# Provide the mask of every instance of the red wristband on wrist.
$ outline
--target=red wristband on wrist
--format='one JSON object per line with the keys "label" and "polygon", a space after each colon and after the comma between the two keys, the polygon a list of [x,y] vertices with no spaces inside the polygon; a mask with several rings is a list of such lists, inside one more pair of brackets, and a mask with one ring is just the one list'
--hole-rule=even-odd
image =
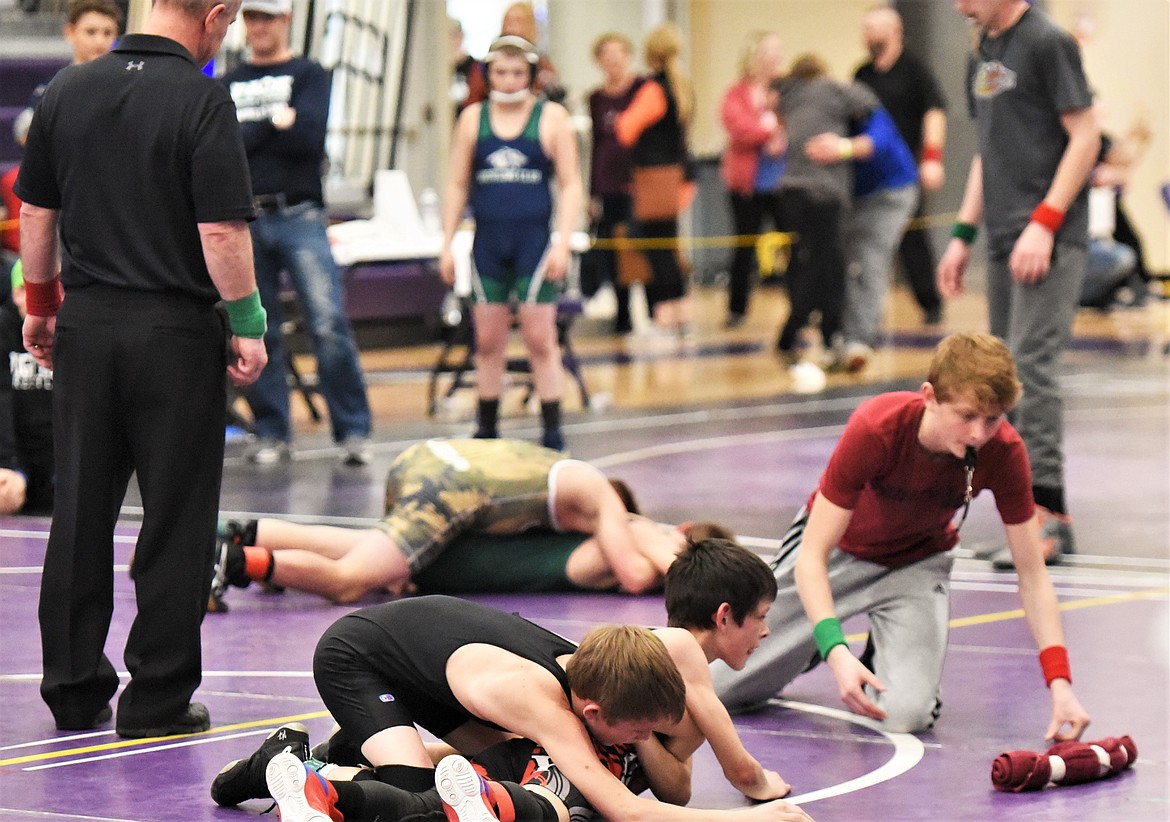
{"label": "red wristband on wrist", "polygon": [[1047,686],[1051,686],[1052,681],[1057,678],[1063,678],[1071,683],[1071,676],[1069,659],[1067,649],[1059,644],[1042,649],[1039,654],[1039,660]]}
{"label": "red wristband on wrist", "polygon": [[52,317],[56,315],[60,306],[63,295],[59,277],[55,277],[46,283],[38,283],[27,280],[24,283],[27,315],[39,317]]}
{"label": "red wristband on wrist", "polygon": [[932,161],[942,162],[943,158],[943,151],[942,147],[937,145],[928,144],[923,146],[921,157],[921,162]]}
{"label": "red wristband on wrist", "polygon": [[1055,234],[1060,228],[1063,222],[1065,216],[1064,212],[1047,204],[1046,202],[1041,202],[1034,210],[1031,215],[1030,220],[1043,226]]}

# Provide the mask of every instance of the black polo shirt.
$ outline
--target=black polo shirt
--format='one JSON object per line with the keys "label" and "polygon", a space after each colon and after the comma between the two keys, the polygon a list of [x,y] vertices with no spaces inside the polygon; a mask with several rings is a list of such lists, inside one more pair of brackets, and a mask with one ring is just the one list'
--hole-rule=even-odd
{"label": "black polo shirt", "polygon": [[893,119],[898,130],[917,161],[922,148],[923,136],[923,118],[927,111],[936,108],[946,110],[946,100],[934,76],[925,64],[909,52],[903,52],[886,73],[878,72],[871,61],[860,67],[855,74],[855,79],[871,88]]}
{"label": "black polo shirt", "polygon": [[232,100],[221,84],[203,74],[191,54],[176,41],[153,35],[131,34],[110,53],[91,62],[63,69],[51,82],[34,117],[15,190],[22,200],[42,208],[59,209],[62,250],[62,282],[66,289],[96,284],[150,291],[178,291],[214,300],[219,299],[205,266],[197,223],[250,219],[253,213],[247,162]]}

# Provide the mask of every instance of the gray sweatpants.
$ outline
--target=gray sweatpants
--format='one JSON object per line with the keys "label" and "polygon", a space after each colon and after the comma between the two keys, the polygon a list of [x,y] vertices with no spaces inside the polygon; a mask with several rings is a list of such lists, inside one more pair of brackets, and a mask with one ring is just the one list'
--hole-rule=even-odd
{"label": "gray sweatpants", "polygon": [[1056,246],[1049,274],[1035,285],[1021,285],[1012,280],[1007,258],[989,258],[988,263],[988,301],[991,332],[1005,341],[1014,357],[1024,394],[1011,417],[1026,446],[1031,465],[1033,485],[1045,487],[1063,487],[1063,405],[1057,372],[1061,357],[1069,341],[1086,267],[1087,248],[1063,243]]}
{"label": "gray sweatpants", "polygon": [[[888,714],[883,726],[894,732],[915,732],[929,729],[938,717],[940,684],[947,643],[949,615],[949,579],[954,557],[950,552],[932,556],[906,567],[891,570],[853,557],[837,548],[829,554],[829,578],[837,617],[843,621],[857,614],[867,614],[875,650],[872,662],[874,672],[888,690],[868,695]],[[713,662],[711,669],[717,693],[731,711],[753,708],[776,694],[819,657],[810,624],[797,594],[793,572],[808,512],[802,509],[783,541],[780,554],[772,564],[780,592],[767,617],[770,632],[741,671],[733,671],[722,662]]]}
{"label": "gray sweatpants", "polygon": [[880,190],[855,199],[845,227],[845,241],[848,264],[845,308],[841,325],[845,343],[860,343],[872,347],[878,346],[885,298],[889,283],[891,266],[907,224],[914,212],[918,198],[918,186],[912,184],[896,188]]}

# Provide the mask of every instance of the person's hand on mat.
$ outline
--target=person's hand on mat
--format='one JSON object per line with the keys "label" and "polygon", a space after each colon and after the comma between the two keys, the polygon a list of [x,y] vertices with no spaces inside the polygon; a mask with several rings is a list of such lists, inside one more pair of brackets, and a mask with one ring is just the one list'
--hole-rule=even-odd
{"label": "person's hand on mat", "polygon": [[758,801],[764,801],[782,798],[790,793],[792,789],[790,784],[785,781],[777,772],[763,768],[759,787],[751,786],[742,792],[749,798]]}
{"label": "person's hand on mat", "polygon": [[812,817],[798,806],[781,800],[777,800],[739,812],[745,822],[786,822],[812,822]]}
{"label": "person's hand on mat", "polygon": [[[1050,725],[1045,735],[1046,740],[1066,741],[1079,739],[1092,720],[1081,705],[1073,692],[1071,684],[1065,679],[1058,678],[1053,680],[1050,687],[1053,711]],[[1062,729],[1067,725],[1068,731],[1062,733]]]}
{"label": "person's hand on mat", "polygon": [[850,652],[846,645],[837,645],[830,651],[826,661],[837,682],[841,699],[851,711],[860,715],[880,720],[886,719],[886,713],[867,696],[863,688],[867,684],[879,691],[886,691],[886,686]]}

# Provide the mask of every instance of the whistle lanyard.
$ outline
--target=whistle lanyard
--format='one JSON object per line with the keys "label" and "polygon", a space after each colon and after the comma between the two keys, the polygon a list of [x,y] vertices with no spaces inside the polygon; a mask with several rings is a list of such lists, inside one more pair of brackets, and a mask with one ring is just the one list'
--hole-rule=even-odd
{"label": "whistle lanyard", "polygon": [[968,515],[973,495],[973,480],[976,461],[977,457],[977,453],[974,447],[968,445],[963,463],[963,467],[965,482],[964,505],[962,515],[956,527],[956,531],[960,530]]}

